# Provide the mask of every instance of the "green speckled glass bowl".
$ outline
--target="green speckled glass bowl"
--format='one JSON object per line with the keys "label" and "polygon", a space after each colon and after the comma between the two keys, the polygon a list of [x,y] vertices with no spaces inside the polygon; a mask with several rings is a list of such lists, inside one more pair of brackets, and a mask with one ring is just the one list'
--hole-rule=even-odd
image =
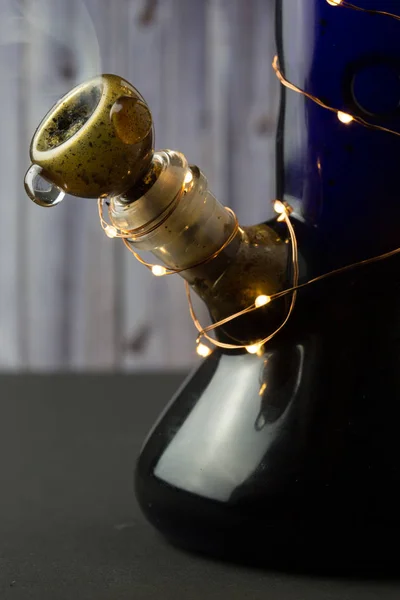
{"label": "green speckled glass bowl", "polygon": [[80,84],[62,98],[49,112],[39,126],[32,140],[30,151],[32,163],[41,167],[41,176],[66,192],[76,196],[93,198],[105,195],[122,193],[137,183],[148,169],[153,155],[153,125],[150,111],[141,95],[131,84],[119,76],[106,74],[96,77]]}

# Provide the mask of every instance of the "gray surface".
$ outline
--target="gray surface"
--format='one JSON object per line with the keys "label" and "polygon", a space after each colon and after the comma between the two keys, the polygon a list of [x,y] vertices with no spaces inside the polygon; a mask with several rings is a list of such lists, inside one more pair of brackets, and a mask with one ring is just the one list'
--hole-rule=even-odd
{"label": "gray surface", "polygon": [[132,467],[144,437],[157,414],[176,388],[183,375],[152,375],[143,376],[0,377],[0,600],[90,600],[144,600],[161,598],[165,600],[229,599],[270,600],[344,600],[399,599],[400,583],[344,581],[282,575],[215,563],[180,552],[168,546],[144,520],[136,504],[132,491]]}

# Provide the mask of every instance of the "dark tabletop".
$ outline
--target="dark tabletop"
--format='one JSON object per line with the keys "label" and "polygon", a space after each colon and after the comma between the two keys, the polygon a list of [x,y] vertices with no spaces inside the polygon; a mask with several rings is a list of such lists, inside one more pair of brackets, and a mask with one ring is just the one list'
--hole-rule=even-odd
{"label": "dark tabletop", "polygon": [[220,599],[239,600],[345,600],[400,599],[400,582],[337,580],[269,572],[215,562],[179,551],[169,546],[143,518],[134,499],[132,484],[133,465],[147,431],[182,379],[183,375],[148,374],[136,376],[1,376],[0,382],[0,600],[140,600],[153,599],[174,600]]}

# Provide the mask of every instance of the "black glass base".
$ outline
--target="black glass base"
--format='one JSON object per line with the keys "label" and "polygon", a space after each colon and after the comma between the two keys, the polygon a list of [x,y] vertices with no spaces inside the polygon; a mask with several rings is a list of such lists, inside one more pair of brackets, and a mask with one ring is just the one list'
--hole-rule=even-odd
{"label": "black glass base", "polygon": [[221,557],[256,564],[294,568],[331,569],[388,568],[398,565],[397,541],[400,531],[400,349],[399,258],[388,260],[327,281],[302,294],[294,316],[282,333],[267,347],[263,356],[215,351],[185,383],[149,435],[138,461],[135,480],[137,498],[148,520],[167,537],[180,546]]}

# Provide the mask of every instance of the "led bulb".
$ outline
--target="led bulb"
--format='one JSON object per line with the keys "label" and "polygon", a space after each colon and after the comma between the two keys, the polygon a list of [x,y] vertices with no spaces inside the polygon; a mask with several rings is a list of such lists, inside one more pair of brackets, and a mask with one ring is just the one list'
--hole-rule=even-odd
{"label": "led bulb", "polygon": [[281,201],[277,200],[274,203],[274,208],[275,212],[279,214],[283,214],[285,211],[286,210],[284,205]]}
{"label": "led bulb", "polygon": [[209,347],[201,343],[199,343],[196,348],[196,351],[198,355],[205,358],[206,357],[210,355],[212,351]]}
{"label": "led bulb", "polygon": [[339,120],[343,123],[346,124],[352,123],[351,122],[355,119],[350,115],[341,111],[338,111],[337,115]]}
{"label": "led bulb", "polygon": [[165,267],[160,265],[153,265],[151,269],[153,275],[156,276],[162,276],[166,274],[166,272],[167,272]]}
{"label": "led bulb", "polygon": [[194,183],[193,180],[193,174],[191,170],[188,170],[186,173],[184,180],[183,190],[185,194],[186,193],[189,192],[192,188]]}
{"label": "led bulb", "polygon": [[267,383],[265,382],[264,382],[261,387],[259,391],[259,396],[262,396],[265,391],[267,387]]}
{"label": "led bulb", "polygon": [[118,233],[116,228],[115,227],[110,225],[106,225],[104,228],[104,231],[109,238],[113,238],[117,237]]}
{"label": "led bulb", "polygon": [[262,344],[258,343],[252,345],[246,346],[246,351],[251,354],[258,354],[262,347]]}
{"label": "led bulb", "polygon": [[342,0],[327,0],[328,4],[329,4],[333,6],[337,6],[341,4],[342,2]]}
{"label": "led bulb", "polygon": [[255,306],[258,308],[263,306],[271,302],[271,300],[270,296],[264,295],[260,295],[256,298],[255,302]]}
{"label": "led bulb", "polygon": [[185,176],[184,181],[184,182],[186,185],[193,181],[193,174],[191,170],[188,170]]}

